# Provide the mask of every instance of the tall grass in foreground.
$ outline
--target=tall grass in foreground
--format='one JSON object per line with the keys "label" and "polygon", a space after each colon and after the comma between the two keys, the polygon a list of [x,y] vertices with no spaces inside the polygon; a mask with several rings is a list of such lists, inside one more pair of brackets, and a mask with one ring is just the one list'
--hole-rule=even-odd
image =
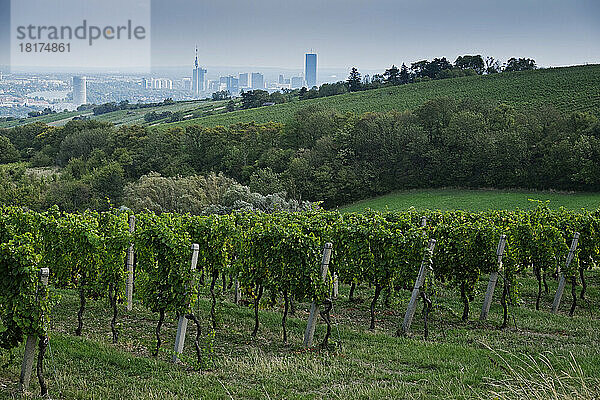
{"label": "tall grass in foreground", "polygon": [[522,355],[516,356],[506,351],[498,351],[490,349],[494,355],[495,361],[499,367],[506,373],[506,378],[499,380],[489,380],[489,394],[479,398],[505,400],[531,399],[556,400],[565,400],[576,399],[583,400],[600,399],[600,380],[586,377],[581,367],[570,352],[568,357],[559,357],[550,352],[545,352],[536,356],[528,355]]}

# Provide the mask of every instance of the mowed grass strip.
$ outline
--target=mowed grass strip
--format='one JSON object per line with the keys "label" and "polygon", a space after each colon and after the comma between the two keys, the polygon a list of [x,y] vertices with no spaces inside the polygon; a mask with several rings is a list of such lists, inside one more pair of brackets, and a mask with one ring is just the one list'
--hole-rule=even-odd
{"label": "mowed grass strip", "polygon": [[340,208],[341,212],[362,212],[368,209],[383,211],[402,211],[413,207],[420,210],[451,210],[482,211],[494,209],[503,210],[528,210],[536,207],[536,203],[529,200],[549,201],[549,207],[555,209],[562,207],[573,210],[587,209],[591,211],[600,207],[600,193],[573,193],[488,189],[421,189],[415,190],[401,191],[357,202]]}
{"label": "mowed grass strip", "polygon": [[[231,291],[221,294],[217,307],[218,323],[214,343],[213,366],[207,371],[194,371],[191,363],[176,365],[170,363],[176,329],[175,315],[169,316],[162,331],[163,350],[156,359],[150,356],[157,316],[136,303],[133,312],[125,313],[121,304],[120,343],[111,345],[110,316],[106,300],[89,301],[84,318],[83,338],[72,335],[76,325],[77,295],[70,291],[62,291],[60,304],[54,309],[51,339],[45,367],[51,398],[80,399],[175,399],[182,398],[215,399],[355,399],[488,398],[493,388],[489,383],[508,378],[501,356],[511,362],[514,357],[548,355],[559,373],[568,370],[571,354],[581,368],[586,380],[600,378],[600,350],[597,345],[600,340],[600,270],[589,273],[587,299],[581,302],[573,319],[567,316],[570,300],[570,287],[566,290],[561,311],[557,316],[549,313],[556,282],[549,279],[549,292],[544,295],[540,312],[534,309],[537,282],[531,277],[520,279],[520,304],[510,308],[515,313],[508,328],[500,331],[502,312],[497,291],[488,321],[480,322],[478,318],[487,277],[481,277],[478,295],[471,305],[471,317],[466,323],[460,321],[461,305],[459,293],[441,284],[432,296],[434,308],[429,320],[429,339],[423,339],[423,321],[420,304],[409,337],[395,337],[394,333],[404,313],[410,293],[403,291],[391,299],[389,307],[384,306],[385,292],[377,308],[377,325],[375,331],[368,330],[370,300],[374,291],[366,285],[359,285],[354,302],[348,301],[348,286],[342,284],[339,299],[334,302],[332,344],[328,349],[303,350],[302,343],[309,304],[297,304],[296,313],[288,320],[289,346],[281,342],[281,300],[274,306],[263,305],[260,314],[261,325],[256,339],[251,338],[253,311],[250,305],[238,306],[231,302]],[[5,352],[0,353],[0,398],[21,398],[17,390],[23,346],[13,352],[13,359]],[[201,300],[196,311],[202,321],[203,337],[209,332],[209,300]],[[184,362],[195,358],[193,345],[196,329],[190,322],[184,353]],[[321,322],[315,335],[315,345],[323,339],[324,326]],[[36,394],[39,390],[35,376],[32,380],[31,392]]]}

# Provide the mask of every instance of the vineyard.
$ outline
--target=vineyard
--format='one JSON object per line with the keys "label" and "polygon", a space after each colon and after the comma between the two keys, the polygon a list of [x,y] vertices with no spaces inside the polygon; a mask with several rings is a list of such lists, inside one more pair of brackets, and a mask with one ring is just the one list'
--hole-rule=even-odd
{"label": "vineyard", "polygon": [[438,80],[378,89],[282,104],[216,115],[179,122],[160,125],[162,127],[201,125],[211,127],[221,125],[225,126],[253,121],[258,123],[275,122],[287,123],[299,109],[311,105],[315,105],[343,112],[352,112],[358,114],[366,112],[382,112],[392,110],[404,111],[414,109],[429,100],[445,96],[457,99],[469,98],[478,101],[488,101],[494,104],[504,103],[509,104],[520,110],[524,110],[551,105],[560,111],[568,113],[578,111],[600,115],[600,97],[598,93],[600,78],[600,66],[596,65],[570,67],[466,77]]}
{"label": "vineyard", "polygon": [[[158,113],[173,112],[171,113],[181,112],[188,117],[204,115],[209,115],[215,113],[222,112],[225,107],[225,101],[207,101],[197,100],[195,101],[179,101],[171,104],[140,108],[129,110],[122,110],[114,111],[99,115],[94,115],[92,110],[76,111],[64,111],[42,116],[17,119],[10,121],[0,122],[0,128],[7,128],[34,123],[41,123],[53,126],[63,126],[74,117],[81,116],[100,121],[113,123],[116,125],[120,125],[124,124],[129,125],[150,125],[144,118],[147,113],[154,112]],[[168,118],[166,117],[160,120],[151,123],[156,124],[164,123]]]}
{"label": "vineyard", "polygon": [[[71,330],[77,337],[92,334],[86,312],[86,303],[105,298],[113,345],[125,339],[119,330],[135,302],[153,316],[151,353],[157,358],[164,347],[163,325],[169,316],[180,319],[173,360],[183,359],[194,368],[208,369],[213,361],[205,344],[207,337],[220,335],[219,308],[224,306],[221,292],[232,291],[235,304],[252,308],[253,328],[245,333],[254,338],[261,337],[261,311],[265,306],[284,305],[279,321],[281,342],[288,342],[288,317],[304,305],[312,303],[304,337],[304,348],[334,349],[340,344],[334,334],[335,304],[346,291],[349,302],[355,301],[356,293],[369,287],[367,327],[376,331],[379,317],[396,304],[398,298],[412,291],[412,299],[392,329],[385,328],[389,336],[408,336],[417,301],[424,306],[421,327],[427,340],[429,319],[440,311],[435,300],[437,292],[452,292],[463,307],[457,318],[465,322],[480,311],[472,309],[475,299],[482,296],[481,287],[490,276],[480,320],[486,320],[496,281],[501,308],[500,329],[517,323],[514,312],[520,308],[522,282],[532,275],[537,283],[534,309],[544,309],[544,298],[553,295],[547,285],[555,279],[559,280],[552,311],[558,313],[562,292],[567,314],[576,315],[578,305],[586,302],[587,279],[600,253],[600,213],[551,210],[542,202],[533,211],[445,212],[441,211],[350,214],[320,211],[302,213],[258,214],[243,213],[227,215],[198,216],[148,213],[135,215],[117,211],[70,214],[51,209],[40,214],[6,206],[0,210],[0,348],[10,351],[26,340],[25,360],[32,357],[35,342],[39,342],[37,373],[42,394],[49,390],[44,375],[44,359],[56,307],[62,295],[76,294],[78,311],[71,316]],[[182,355],[187,320],[195,323],[194,356]],[[325,332],[312,342],[317,319],[325,322]],[[206,304],[207,315],[200,315],[201,304]],[[27,386],[28,377],[21,375],[21,384]],[[123,302],[129,311],[119,314]]]}

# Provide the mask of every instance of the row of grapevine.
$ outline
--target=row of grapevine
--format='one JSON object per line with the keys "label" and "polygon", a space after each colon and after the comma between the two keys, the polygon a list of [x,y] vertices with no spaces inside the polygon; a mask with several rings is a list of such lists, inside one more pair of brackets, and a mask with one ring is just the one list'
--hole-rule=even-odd
{"label": "row of grapevine", "polygon": [[[14,214],[7,218],[7,214],[1,213],[0,218],[0,349],[12,349],[16,347],[27,338],[25,354],[20,381],[21,388],[27,387],[31,374],[36,343],[39,343],[39,349],[37,373],[41,388],[41,394],[45,395],[47,390],[41,365],[46,350],[49,318],[52,300],[47,291],[47,278],[48,270],[40,267],[41,258],[36,249],[36,241],[34,235],[22,231],[10,222],[17,219],[23,222],[28,220],[21,215]],[[20,228],[28,224],[21,224]]]}
{"label": "row of grapevine", "polygon": [[[467,319],[478,281],[482,276],[498,271],[496,248],[500,234],[507,237],[502,274],[504,285],[503,302],[518,295],[517,279],[523,272],[532,271],[539,281],[539,297],[547,275],[557,272],[564,260],[574,231],[582,233],[577,255],[567,269],[560,271],[569,279],[574,294],[578,274],[585,291],[585,270],[591,268],[600,253],[599,244],[600,213],[596,212],[551,211],[542,203],[534,211],[499,211],[478,213],[433,211],[422,213],[414,211],[387,213],[344,214],[323,211],[267,214],[241,213],[229,215],[198,216],[144,213],[138,214],[135,233],[129,233],[128,213],[115,210],[101,213],[89,211],[81,214],[61,213],[55,208],[41,214],[10,207],[0,207],[0,236],[3,278],[0,294],[1,348],[14,348],[29,334],[44,336],[42,315],[47,315],[47,301],[39,299],[39,269],[50,268],[50,286],[77,290],[80,300],[76,333],[82,335],[86,299],[108,296],[113,314],[111,325],[114,343],[117,339],[117,301],[124,298],[126,275],[125,262],[128,245],[134,242],[136,258],[135,279],[136,296],[143,305],[159,315],[156,331],[156,355],[161,345],[160,331],[166,313],[188,316],[198,322],[192,311],[201,285],[209,286],[212,300],[211,321],[215,329],[216,282],[219,277],[235,280],[243,292],[254,300],[255,319],[254,336],[259,328],[259,305],[264,292],[272,303],[284,298],[283,337],[287,341],[286,318],[292,299],[329,303],[331,278],[335,274],[341,282],[351,285],[368,284],[375,288],[371,304],[371,328],[375,328],[375,308],[381,294],[386,293],[386,300],[397,291],[413,288],[428,239],[437,240],[433,258],[433,276],[458,291],[464,304],[463,319]],[[319,254],[326,242],[334,243],[329,278],[324,282],[320,277]],[[189,268],[192,242],[199,245],[198,269],[194,271]]]}

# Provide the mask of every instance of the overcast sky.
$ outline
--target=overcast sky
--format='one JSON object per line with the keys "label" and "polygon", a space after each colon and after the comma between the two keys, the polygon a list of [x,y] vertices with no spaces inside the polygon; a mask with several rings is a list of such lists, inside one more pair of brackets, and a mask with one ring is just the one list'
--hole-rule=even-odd
{"label": "overcast sky", "polygon": [[[540,66],[558,66],[600,62],[600,0],[525,0],[479,1],[463,0],[443,1],[421,0],[216,0],[152,0],[152,65],[157,66],[192,65],[195,45],[199,47],[201,65],[303,68],[303,53],[313,50],[318,53],[319,67],[342,68],[356,66],[360,69],[380,70],[391,65],[444,56],[452,61],[460,54],[491,55],[504,61],[513,56],[534,58]],[[7,19],[8,0],[0,0],[0,39],[7,34],[1,23]]]}
{"label": "overcast sky", "polygon": [[542,66],[553,66],[600,62],[600,1],[514,0],[490,1],[455,0],[451,1],[411,0],[310,0],[287,1],[277,0],[161,1],[152,2],[152,31],[153,65],[186,64],[192,58],[194,44],[198,43],[202,64],[294,67],[303,62],[303,53],[313,49],[319,54],[319,66],[345,68],[353,65],[367,69],[380,69],[393,63],[399,64],[446,55],[452,61],[460,54],[492,55],[504,61],[513,56],[532,57]]}

